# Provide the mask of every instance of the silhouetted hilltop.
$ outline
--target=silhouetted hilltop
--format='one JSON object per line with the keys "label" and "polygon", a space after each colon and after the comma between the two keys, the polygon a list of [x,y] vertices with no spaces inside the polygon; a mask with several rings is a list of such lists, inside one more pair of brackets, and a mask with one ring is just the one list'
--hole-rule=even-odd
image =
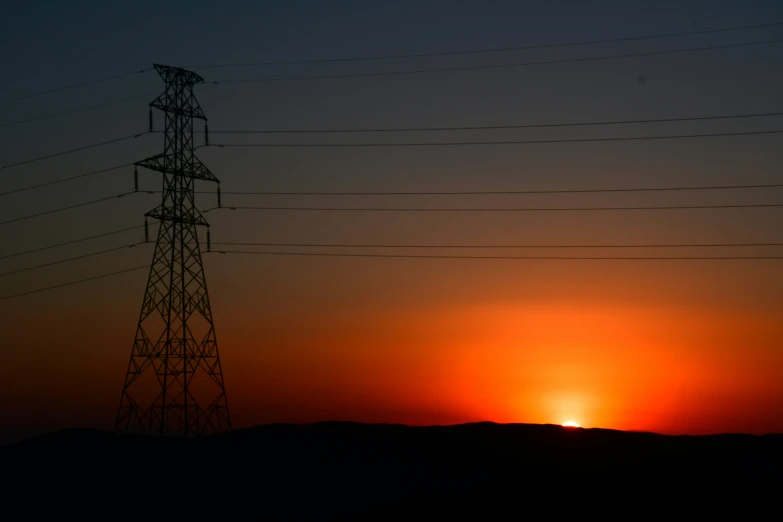
{"label": "silhouetted hilltop", "polygon": [[34,478],[39,491],[70,486],[84,488],[90,484],[138,478],[142,484],[162,479],[160,474],[169,469],[180,485],[218,480],[218,488],[252,488],[270,513],[304,516],[327,513],[356,513],[383,507],[385,513],[425,506],[459,511],[465,503],[512,502],[520,495],[556,489],[557,493],[594,491],[614,485],[657,484],[657,506],[667,502],[666,489],[676,483],[696,485],[708,480],[741,486],[758,479],[774,483],[783,478],[783,435],[666,436],[657,434],[541,425],[479,423],[448,426],[416,427],[338,422],[324,422],[307,425],[265,425],[196,440],[178,440],[122,436],[94,430],[67,430],[11,444],[0,449],[5,472],[19,479]]}

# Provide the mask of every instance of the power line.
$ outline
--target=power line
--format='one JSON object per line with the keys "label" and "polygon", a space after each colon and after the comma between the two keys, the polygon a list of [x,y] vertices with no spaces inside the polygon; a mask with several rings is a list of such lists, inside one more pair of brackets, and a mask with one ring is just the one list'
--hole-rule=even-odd
{"label": "power line", "polygon": [[[0,196],[4,196],[53,185],[68,182],[95,175],[105,173],[122,168],[127,167],[134,166],[135,162],[130,162],[110,167],[88,172],[61,179],[41,183],[3,192],[0,192]],[[194,146],[194,150],[204,147],[204,145],[200,145],[198,146]],[[160,131],[151,131],[146,134],[152,134],[157,133]],[[147,191],[147,193],[153,193],[148,191]]]}
{"label": "power line", "polygon": [[[688,190],[740,189],[749,188],[771,188],[783,186],[783,184],[763,184],[761,185],[745,185],[690,187],[620,189],[553,190],[499,191],[433,192],[274,192],[266,191],[256,192],[238,191],[234,192],[226,191],[222,194],[241,195],[341,195],[345,196],[404,195],[467,195],[490,194],[526,194],[549,193],[578,193],[623,192],[667,191]],[[134,163],[127,163],[89,172],[69,177],[2,192],[0,196],[4,196],[35,189],[72,181],[134,165]],[[701,119],[743,117],[753,117],[758,115],[739,115],[737,116],[721,116],[703,117]],[[764,113],[757,116],[770,116],[783,115],[783,113]],[[221,147],[244,146],[240,144],[213,145]],[[277,146],[279,145],[251,144],[249,146]],[[566,125],[582,125],[576,122],[575,124],[553,124],[549,126]],[[656,121],[677,121],[678,119],[669,120],[648,120],[649,122]],[[707,136],[686,136],[689,137],[708,137],[721,135],[709,135]],[[300,131],[304,132],[333,132],[331,131]],[[667,137],[651,137],[650,139],[664,139]],[[647,139],[648,138],[619,138],[617,139]],[[196,191],[196,193],[213,193],[202,191]],[[279,132],[277,131],[257,131],[261,132]],[[372,129],[366,132],[377,132]],[[595,124],[611,124],[608,122]],[[509,126],[505,128],[515,128]],[[772,131],[778,133],[781,131]]]}
{"label": "power line", "polygon": [[0,260],[19,256],[68,245],[74,244],[94,239],[105,237],[143,228],[144,228],[143,224],[135,226],[117,230],[73,240],[28,250],[0,256]]}
{"label": "power line", "polygon": [[326,244],[304,243],[264,243],[242,242],[211,242],[211,245],[236,246],[281,247],[332,248],[381,248],[430,249],[521,249],[525,248],[536,249],[568,249],[609,248],[690,248],[713,247],[760,247],[783,246],[783,243],[726,243],[704,244],[647,244],[631,245],[627,244],[557,245],[524,244],[508,245],[426,245],[361,244]]}
{"label": "power line", "polygon": [[104,82],[127,77],[148,72],[152,68],[147,68],[139,70],[133,71],[111,76],[100,78],[66,86],[50,89],[16,97],[0,100],[0,104],[23,100],[43,95],[54,93]]}
{"label": "power line", "polygon": [[363,73],[331,74],[323,75],[280,77],[272,77],[251,79],[219,80],[206,83],[211,85],[229,84],[303,80],[332,79],[402,75],[429,73],[452,72],[472,70],[485,70],[528,66],[586,62],[639,57],[679,54],[683,53],[755,46],[779,43],[783,40],[777,39],[700,47],[683,48],[661,51],[655,51],[586,57],[500,64],[416,69],[407,70]]}
{"label": "power line", "polygon": [[[555,194],[578,193],[604,193],[627,192],[679,191],[718,190],[752,189],[763,188],[776,188],[783,187],[783,184],[757,184],[755,185],[728,185],[706,186],[672,187],[619,188],[615,189],[561,189],[539,190],[506,190],[484,191],[464,191],[436,192],[430,191],[388,192],[280,192],[262,191],[258,192],[248,191],[222,191],[222,195],[295,195],[318,196],[401,196],[424,195],[496,195],[519,194]],[[211,191],[195,191],[199,194],[215,194]]]}
{"label": "power line", "polygon": [[130,135],[102,142],[76,148],[60,152],[42,156],[6,165],[0,166],[0,170],[6,169],[31,163],[43,160],[70,154],[73,153],[100,147],[140,137],[151,133],[147,131],[146,132]]}
{"label": "power line", "polygon": [[298,211],[349,211],[372,212],[493,212],[546,211],[622,211],[645,210],[674,210],[699,209],[756,208],[783,207],[783,204],[739,204],[735,205],[671,206],[627,207],[562,207],[558,208],[550,207],[486,208],[376,208],[318,207],[267,207],[245,206],[223,206],[222,208],[234,210]]}
{"label": "power line", "polygon": [[0,300],[4,300],[49,290],[63,287],[82,283],[95,280],[122,274],[143,269],[149,269],[149,264],[146,265],[138,266],[110,273],[103,274],[83,279],[41,288],[19,293],[0,297]]}
{"label": "power line", "polygon": [[148,93],[130,97],[115,100],[99,104],[81,107],[59,112],[51,113],[34,117],[2,123],[0,123],[0,128],[14,125],[36,121],[64,115],[76,113],[89,110],[132,101],[139,99],[148,97],[159,93],[155,92],[156,93]]}
{"label": "power line", "polygon": [[413,147],[436,146],[471,146],[504,145],[548,144],[563,143],[580,143],[634,141],[673,139],[682,139],[765,135],[782,134],[783,130],[772,130],[770,131],[742,131],[726,133],[713,133],[682,135],[669,135],[626,137],[589,138],[538,140],[484,141],[480,142],[423,142],[393,143],[329,143],[279,144],[263,143],[235,144],[220,144],[210,145],[218,148],[231,147],[253,147],[276,148],[280,147],[305,148],[325,147],[338,148],[385,147]]}
{"label": "power line", "polygon": [[651,35],[605,39],[587,40],[571,42],[547,44],[536,44],[520,46],[495,48],[488,49],[406,54],[386,55],[363,57],[346,57],[342,58],[255,62],[193,66],[193,68],[207,69],[214,68],[229,68],[263,66],[305,64],[331,63],[382,60],[433,57],[478,54],[568,47],[609,43],[615,43],[684,36],[710,34],[753,29],[777,27],[783,25],[783,21],[774,23],[740,26],[718,29],[681,32],[662,33]]}
{"label": "power line", "polygon": [[693,117],[681,117],[656,119],[623,120],[584,122],[574,122],[543,124],[525,124],[478,126],[434,127],[388,128],[344,129],[317,129],[307,130],[303,129],[255,130],[210,130],[210,134],[304,134],[353,133],[417,132],[484,130],[499,130],[537,128],[549,128],[637,124],[701,121],[783,116],[783,112],[767,112],[733,115],[724,115]]}
{"label": "power line", "polygon": [[4,221],[0,221],[0,225],[4,225],[42,216],[91,205],[106,201],[113,199],[121,198],[127,195],[134,194],[143,192],[132,192],[132,191],[97,199],[59,208],[58,208],[16,218]]}
{"label": "power line", "polygon": [[474,256],[452,255],[416,255],[394,254],[354,254],[332,253],[308,253],[286,252],[220,251],[214,250],[210,253],[225,254],[245,254],[260,255],[293,256],[338,257],[381,258],[405,258],[428,259],[447,259],[518,260],[751,260],[774,259],[783,259],[783,256],[731,256],[721,257],[717,256],[711,257],[615,257],[550,257],[528,256]]}
{"label": "power line", "polygon": [[145,242],[139,242],[133,244],[120,246],[91,253],[50,262],[0,273],[0,277],[6,276],[42,268],[77,260],[91,257],[125,249],[132,248],[139,245],[145,244]]}
{"label": "power line", "polygon": [[83,178],[116,170],[122,168],[132,166],[135,164],[133,162],[124,164],[84,173],[65,178],[37,184],[11,190],[4,192],[0,192],[0,196],[4,196],[44,187],[53,185],[72,181]]}

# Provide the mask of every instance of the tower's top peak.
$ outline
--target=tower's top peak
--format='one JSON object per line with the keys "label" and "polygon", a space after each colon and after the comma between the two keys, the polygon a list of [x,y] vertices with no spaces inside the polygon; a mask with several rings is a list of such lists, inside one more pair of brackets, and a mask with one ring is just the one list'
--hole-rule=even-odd
{"label": "tower's top peak", "polygon": [[154,68],[160,75],[165,82],[177,81],[189,84],[199,84],[204,82],[204,79],[199,75],[191,71],[184,69],[166,65],[154,64]]}

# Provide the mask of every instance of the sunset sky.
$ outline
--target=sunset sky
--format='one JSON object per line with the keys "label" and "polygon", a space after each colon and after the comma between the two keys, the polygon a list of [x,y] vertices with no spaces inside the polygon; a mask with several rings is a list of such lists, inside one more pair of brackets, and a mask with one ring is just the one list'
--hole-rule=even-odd
{"label": "sunset sky", "polygon": [[[668,433],[783,432],[783,260],[537,260],[310,257],[208,253],[204,260],[234,427],[271,423],[334,420],[445,425],[476,421],[551,423]],[[599,61],[389,76],[210,84],[232,80],[331,75],[555,60],[782,39],[783,27],[594,45],[427,58],[222,68],[211,65],[474,50],[694,31],[783,21],[783,4],[774,1],[530,2],[477,1],[451,2],[184,2],[177,7],[146,1],[112,5],[102,2],[16,4],[0,35],[0,100],[151,67],[153,62],[189,68],[206,78],[195,92],[208,117],[212,143],[361,143],[536,140],[782,130],[783,117],[545,129],[327,135],[220,135],[220,129],[343,129],[533,124],[783,112],[782,43],[708,51]],[[200,148],[197,155],[220,180],[223,191],[490,191],[673,187],[781,183],[781,134],[679,140],[447,147],[289,148]],[[112,429],[148,272],[140,271],[0,301],[0,438],[7,440],[67,427]],[[439,245],[564,245],[782,242],[779,207],[698,210],[549,212],[349,212],[221,210],[208,214],[213,242]],[[146,131],[149,103],[163,88],[162,80],[153,71],[0,105],[0,166]],[[224,206],[454,208],[658,206],[783,203],[783,188],[700,191],[453,196],[223,196]],[[143,224],[143,214],[158,204],[159,195],[134,194],[115,200],[0,226],[0,256]],[[161,135],[144,135],[134,140],[0,170],[0,193],[148,157],[162,151]],[[726,248],[376,249],[269,247],[267,251],[510,256],[783,256],[783,247]],[[0,196],[0,222],[133,190],[131,167],[50,187]],[[153,244],[0,277],[0,297],[150,263]],[[0,261],[0,273],[142,241],[143,231],[135,231]],[[133,101],[17,124],[11,122],[136,96]],[[159,174],[141,171],[141,188],[159,190]],[[199,195],[201,209],[215,206],[214,194]]]}

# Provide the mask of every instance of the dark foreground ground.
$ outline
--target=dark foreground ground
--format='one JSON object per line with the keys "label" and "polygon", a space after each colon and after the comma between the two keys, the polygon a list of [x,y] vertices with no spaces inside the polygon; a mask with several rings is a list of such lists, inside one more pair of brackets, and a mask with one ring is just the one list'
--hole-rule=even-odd
{"label": "dark foreground ground", "polygon": [[779,513],[780,488],[783,484],[783,435],[731,435],[679,437],[594,429],[577,429],[546,425],[503,425],[484,423],[442,427],[410,427],[395,425],[367,425],[337,422],[308,425],[268,425],[198,440],[161,440],[126,437],[98,431],[67,430],[0,448],[0,466],[4,485],[0,492],[6,510],[19,503],[28,509],[56,509],[59,515],[96,511],[108,518],[158,518],[174,514],[185,517],[229,519],[240,518],[310,520],[356,518],[367,520],[441,519],[481,512],[480,520],[515,518],[540,519],[544,512],[558,519],[598,514],[612,518],[649,519],[653,512],[678,520],[686,508],[698,518],[739,505],[746,520],[754,509],[767,505]]}

